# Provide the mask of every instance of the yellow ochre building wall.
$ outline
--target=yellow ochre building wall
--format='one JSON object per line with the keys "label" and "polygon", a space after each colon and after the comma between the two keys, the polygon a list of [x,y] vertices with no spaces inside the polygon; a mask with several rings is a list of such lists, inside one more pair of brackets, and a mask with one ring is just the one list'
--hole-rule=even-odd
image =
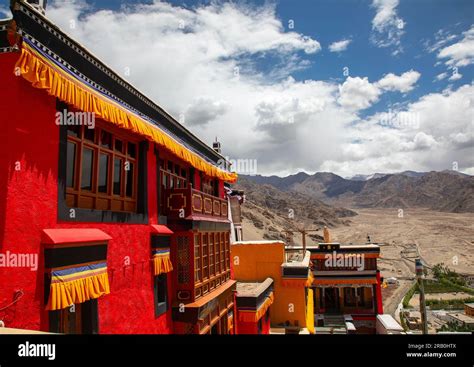
{"label": "yellow ochre building wall", "polygon": [[[254,243],[244,242],[237,242],[231,245],[231,257],[233,265],[234,278],[238,281],[256,281],[260,282],[269,277],[274,280],[274,302],[271,307],[271,322],[272,326],[289,321],[291,326],[297,325],[302,328],[306,327],[306,318],[307,314],[306,305],[306,290],[303,281],[301,286],[282,286],[282,279],[281,266],[285,261],[285,243],[278,241],[268,241],[268,243],[260,241]],[[312,314],[314,310],[307,310]]]}

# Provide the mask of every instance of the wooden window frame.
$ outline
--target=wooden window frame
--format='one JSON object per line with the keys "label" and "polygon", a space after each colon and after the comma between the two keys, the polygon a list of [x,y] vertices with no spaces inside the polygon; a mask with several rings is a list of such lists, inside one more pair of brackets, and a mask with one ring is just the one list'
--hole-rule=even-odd
{"label": "wooden window frame", "polygon": [[[98,306],[97,299],[93,299],[83,303],[75,304],[74,313],[71,313],[71,306],[60,310],[49,311],[49,332],[68,334],[98,334],[99,331],[98,326]],[[70,313],[70,315],[74,315],[74,319],[68,320],[74,323],[76,329],[72,331],[67,324],[67,317],[66,313]]]}
{"label": "wooden window frame", "polygon": [[[196,271],[196,260],[194,257],[194,299],[198,299],[209,292],[220,286],[230,279],[230,266],[229,232],[225,231],[221,231],[211,232],[196,232],[194,238],[194,243],[195,249],[193,252],[193,257],[196,252],[196,239],[198,239],[201,250],[201,262],[199,263],[202,268],[202,278],[197,282]],[[214,265],[214,273],[209,271]],[[211,255],[211,243],[212,241],[213,250]],[[207,259],[207,266],[204,265]],[[207,240],[207,248],[205,245]]]}
{"label": "wooden window frame", "polygon": [[[68,207],[119,212],[137,213],[139,157],[139,141],[108,127],[106,129],[101,123],[97,123],[94,132],[94,142],[86,139],[85,134],[86,126],[74,126],[79,129],[78,136],[71,135],[67,128],[67,143],[74,143],[76,148],[75,151],[73,177],[73,186],[65,188],[66,203]],[[94,153],[92,165],[92,185],[91,190],[81,189],[83,154],[85,149],[91,149]],[[102,154],[108,155],[107,180],[106,192],[99,192],[100,158]],[[114,193],[115,159],[120,159],[124,162],[120,175],[120,195]],[[127,170],[127,163],[133,166],[133,171],[132,182],[133,190],[131,196],[127,196],[127,179],[129,170]],[[111,139],[109,147],[102,146],[102,132],[110,135]],[[121,152],[115,149],[116,141],[121,141],[123,151]],[[132,143],[135,147],[135,158],[130,154],[129,147]],[[70,168],[66,166],[66,177]]]}
{"label": "wooden window frame", "polygon": [[194,279],[194,283],[200,283],[202,280],[202,248],[201,238],[200,234],[196,233],[194,236],[194,272],[195,274]]}

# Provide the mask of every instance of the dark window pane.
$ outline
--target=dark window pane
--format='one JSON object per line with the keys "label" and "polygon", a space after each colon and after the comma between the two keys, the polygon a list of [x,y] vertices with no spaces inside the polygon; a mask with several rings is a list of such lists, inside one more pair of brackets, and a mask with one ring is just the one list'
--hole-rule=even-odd
{"label": "dark window pane", "polygon": [[168,161],[168,172],[172,172],[173,170],[173,163],[170,161]]}
{"label": "dark window pane", "polygon": [[81,136],[81,127],[83,126],[77,125],[68,125],[67,130],[67,134],[70,136],[72,136],[80,138]]}
{"label": "dark window pane", "polygon": [[181,172],[181,176],[185,178],[187,177],[187,174],[186,169],[182,169]]}
{"label": "dark window pane", "polygon": [[136,156],[136,145],[132,143],[128,143],[128,154],[130,157],[135,158]]}
{"label": "dark window pane", "polygon": [[93,129],[85,128],[84,131],[84,138],[93,142],[95,142],[95,130]]}
{"label": "dark window pane", "polygon": [[180,169],[179,165],[176,164],[175,167],[175,174],[178,175],[179,175],[180,171]]}
{"label": "dark window pane", "polygon": [[121,184],[122,168],[123,164],[122,159],[115,158],[114,163],[114,174],[113,189],[113,193],[116,195],[121,195]]}
{"label": "dark window pane", "polygon": [[157,297],[158,303],[161,303],[166,302],[167,290],[166,274],[161,274],[157,276],[158,285],[157,283]]}
{"label": "dark window pane", "polygon": [[111,148],[112,139],[112,135],[108,132],[103,130],[101,130],[101,146],[108,148]]}
{"label": "dark window pane", "polygon": [[75,166],[76,148],[76,144],[73,143],[68,141],[67,144],[67,174],[66,181],[67,187],[74,187],[75,174]]}
{"label": "dark window pane", "polygon": [[99,178],[98,191],[102,193],[107,193],[108,179],[109,155],[107,154],[102,154],[104,153],[100,154],[99,163]]}
{"label": "dark window pane", "polygon": [[131,197],[133,196],[133,179],[134,175],[133,174],[134,170],[134,166],[133,163],[129,162],[128,163],[128,167],[126,166],[128,169],[126,173],[126,196]]}
{"label": "dark window pane", "polygon": [[121,140],[117,139],[115,139],[115,150],[116,150],[123,153],[123,142]]}
{"label": "dark window pane", "polygon": [[88,190],[92,191],[92,184],[93,168],[94,150],[87,148],[83,148],[82,166],[81,185],[81,189]]}

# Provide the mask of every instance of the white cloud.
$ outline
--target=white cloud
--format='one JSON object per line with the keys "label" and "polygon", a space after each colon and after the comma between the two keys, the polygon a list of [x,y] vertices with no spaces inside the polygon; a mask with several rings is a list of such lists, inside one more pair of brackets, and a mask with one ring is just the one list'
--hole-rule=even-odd
{"label": "white cloud", "polygon": [[458,72],[453,73],[451,76],[450,76],[448,80],[450,81],[454,81],[458,80],[462,78],[462,74]]}
{"label": "white cloud", "polygon": [[470,29],[463,33],[463,38],[458,42],[446,47],[442,48],[439,52],[437,56],[440,59],[446,59],[445,64],[451,67],[463,67],[474,63],[474,25],[472,25]]}
{"label": "white cloud", "polygon": [[410,70],[398,76],[392,73],[387,74],[378,81],[374,83],[370,83],[367,77],[363,78],[357,77],[348,77],[344,83],[339,88],[339,96],[338,103],[342,106],[350,110],[354,111],[366,109],[379,100],[380,95],[385,91],[395,91],[403,93],[411,91],[421,75],[418,71]]}
{"label": "white cloud", "polygon": [[433,42],[429,41],[428,40],[424,42],[425,50],[430,53],[437,51],[439,49],[445,45],[449,42],[455,39],[456,39],[457,36],[443,29],[440,29],[435,33]]}
{"label": "white cloud", "polygon": [[[251,66],[253,61],[271,53],[279,58],[300,64],[295,55],[319,51],[319,42],[296,32],[286,32],[272,7],[249,8],[245,5],[214,3],[187,9],[161,2],[112,10],[91,11],[85,2],[54,2],[48,5],[47,15],[82,44],[178,119],[184,113],[185,124],[205,142],[210,143],[217,137],[222,143],[223,153],[233,159],[244,158],[257,159],[260,174],[291,173],[303,169],[309,172],[329,170],[347,177],[357,173],[389,172],[409,169],[420,170],[443,169],[452,166],[453,161],[459,162],[460,170],[474,166],[473,154],[468,154],[469,144],[472,140],[473,86],[467,85],[440,93],[429,94],[393,114],[401,121],[413,115],[418,124],[381,124],[379,114],[366,118],[359,117],[359,111],[376,103],[385,91],[409,91],[414,84],[411,70],[398,76],[389,74],[371,84],[367,78],[349,77],[340,86],[336,82],[315,80],[297,81],[284,73],[290,73],[282,61],[270,75],[279,75],[274,80]],[[69,28],[72,20],[76,28]],[[124,75],[125,67],[130,74]]]}
{"label": "white cloud", "polygon": [[398,0],[373,0],[371,6],[377,11],[372,21],[372,28],[374,32],[372,36],[372,42],[379,47],[394,47],[393,55],[399,54],[402,50],[400,39],[404,33],[405,23],[403,19],[398,16],[397,9],[399,2]]}
{"label": "white cloud", "polygon": [[186,110],[185,114],[186,118],[185,123],[191,126],[198,125],[205,125],[211,122],[220,116],[224,115],[228,108],[228,104],[224,101],[216,100],[212,98],[206,97],[199,97],[190,104]]}
{"label": "white cloud", "polygon": [[355,173],[369,174],[376,172],[397,172],[409,169],[423,171],[451,169],[453,162],[457,162],[461,171],[474,167],[474,107],[474,85],[462,85],[456,90],[447,90],[442,93],[431,93],[408,105],[403,110],[395,111],[388,123],[383,113],[378,113],[353,125],[349,133],[353,143],[342,146],[339,152],[322,163],[319,170],[336,172],[343,176],[351,176]]}
{"label": "white cloud", "polygon": [[449,74],[446,72],[444,72],[439,74],[434,78],[438,81],[445,79],[447,77],[448,77]]}
{"label": "white cloud", "polygon": [[348,77],[344,83],[339,88],[339,92],[340,96],[338,100],[340,105],[351,110],[359,110],[367,108],[379,99],[381,92],[377,86],[369,82],[367,77],[362,78],[358,77]]}
{"label": "white cloud", "polygon": [[343,40],[337,41],[330,44],[329,47],[330,52],[341,52],[346,50],[351,41],[350,39],[345,39]]}
{"label": "white cloud", "polygon": [[398,91],[404,93],[408,92],[414,88],[414,84],[417,82],[421,75],[418,71],[411,70],[406,72],[399,76],[392,73],[386,75],[376,83],[378,87],[384,90],[391,91]]}

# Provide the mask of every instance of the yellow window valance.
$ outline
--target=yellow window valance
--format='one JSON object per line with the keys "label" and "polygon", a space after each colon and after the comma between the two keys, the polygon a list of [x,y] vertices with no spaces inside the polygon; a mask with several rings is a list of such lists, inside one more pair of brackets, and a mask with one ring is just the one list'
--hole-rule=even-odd
{"label": "yellow window valance", "polygon": [[82,303],[92,299],[95,299],[110,293],[110,288],[108,278],[106,263],[92,264],[57,270],[53,269],[51,272],[51,281],[49,298],[47,306],[47,310],[57,310],[66,308],[76,304]]}
{"label": "yellow window valance", "polygon": [[24,40],[22,46],[21,55],[15,66],[15,75],[20,75],[32,84],[34,88],[44,89],[51,95],[81,111],[93,113],[97,117],[142,136],[165,148],[181,159],[209,176],[221,179],[227,182],[234,183],[237,179],[237,174],[226,171],[208,162],[184,146],[165,132],[115,101],[104,96],[71,74],[63,70],[46,57],[42,55]]}
{"label": "yellow window valance", "polygon": [[258,322],[265,314],[274,301],[274,296],[272,291],[267,297],[265,300],[259,307],[256,311],[242,310],[238,310],[239,316],[239,321],[246,322]]}
{"label": "yellow window valance", "polygon": [[157,249],[153,251],[153,263],[154,275],[156,276],[165,273],[171,272],[173,269],[172,263],[170,257],[170,249],[168,248],[164,248],[162,249]]}

